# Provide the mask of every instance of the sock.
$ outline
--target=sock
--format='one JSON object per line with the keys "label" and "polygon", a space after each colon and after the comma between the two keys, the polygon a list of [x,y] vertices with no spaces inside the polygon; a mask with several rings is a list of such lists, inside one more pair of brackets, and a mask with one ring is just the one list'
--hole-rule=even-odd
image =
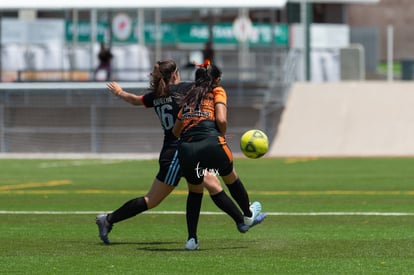
{"label": "sock", "polygon": [[236,223],[237,224],[243,223],[244,221],[243,217],[239,210],[232,200],[228,197],[224,190],[210,197],[212,198],[212,199],[215,204],[223,211],[233,218],[233,219]]}
{"label": "sock", "polygon": [[145,200],[144,197],[140,197],[131,200],[127,202],[122,206],[107,216],[107,221],[112,224],[116,223],[121,221],[132,217],[138,214],[147,210],[148,208]]}
{"label": "sock", "polygon": [[191,238],[195,238],[197,241],[197,229],[199,218],[201,208],[203,193],[199,193],[189,192],[187,197],[186,212],[187,227],[188,233],[188,240]]}
{"label": "sock", "polygon": [[231,195],[237,203],[243,212],[245,216],[249,217],[253,216],[250,210],[250,202],[247,191],[245,189],[243,184],[239,178],[233,183],[231,184],[226,184],[229,190]]}

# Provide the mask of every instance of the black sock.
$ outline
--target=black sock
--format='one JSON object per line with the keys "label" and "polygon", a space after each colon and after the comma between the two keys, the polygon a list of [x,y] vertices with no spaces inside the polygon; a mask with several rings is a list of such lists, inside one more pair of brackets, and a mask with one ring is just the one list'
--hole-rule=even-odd
{"label": "black sock", "polygon": [[108,215],[107,219],[109,223],[113,224],[132,217],[138,214],[147,210],[148,208],[144,197],[140,197],[131,200],[127,202],[122,206],[110,214]]}
{"label": "black sock", "polygon": [[195,238],[197,241],[197,229],[199,218],[201,208],[203,193],[199,193],[189,192],[188,194],[186,208],[187,229],[188,231],[188,240],[191,238]]}
{"label": "black sock", "polygon": [[231,195],[233,198],[237,203],[243,212],[244,216],[251,217],[252,214],[250,210],[250,202],[248,194],[244,186],[239,178],[233,183],[231,184],[226,184],[229,190]]}
{"label": "black sock", "polygon": [[237,225],[244,222],[243,216],[237,207],[234,203],[227,195],[224,190],[210,197],[212,198],[212,199],[217,206],[223,211],[233,218]]}

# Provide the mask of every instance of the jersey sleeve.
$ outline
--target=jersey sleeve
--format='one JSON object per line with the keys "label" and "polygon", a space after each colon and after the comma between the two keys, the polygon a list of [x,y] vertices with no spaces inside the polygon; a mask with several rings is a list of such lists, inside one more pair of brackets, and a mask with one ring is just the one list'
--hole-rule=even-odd
{"label": "jersey sleeve", "polygon": [[214,97],[214,104],[222,104],[227,105],[227,96],[225,91],[224,88],[220,87],[216,87],[213,91]]}
{"label": "jersey sleeve", "polygon": [[145,94],[142,97],[142,101],[143,105],[147,108],[154,107],[153,102],[153,101],[155,97],[155,93],[153,92],[149,92]]}

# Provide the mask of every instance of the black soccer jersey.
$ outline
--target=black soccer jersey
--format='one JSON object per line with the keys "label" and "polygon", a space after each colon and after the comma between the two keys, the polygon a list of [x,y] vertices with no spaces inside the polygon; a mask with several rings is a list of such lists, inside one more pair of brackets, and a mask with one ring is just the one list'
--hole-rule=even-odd
{"label": "black soccer jersey", "polygon": [[164,142],[170,142],[175,141],[178,139],[173,135],[172,130],[178,113],[180,109],[179,105],[177,101],[180,95],[188,91],[192,84],[187,82],[169,86],[169,95],[165,97],[157,97],[153,91],[148,93],[143,96],[143,103],[145,107],[153,107],[160,121],[162,127],[164,131]]}

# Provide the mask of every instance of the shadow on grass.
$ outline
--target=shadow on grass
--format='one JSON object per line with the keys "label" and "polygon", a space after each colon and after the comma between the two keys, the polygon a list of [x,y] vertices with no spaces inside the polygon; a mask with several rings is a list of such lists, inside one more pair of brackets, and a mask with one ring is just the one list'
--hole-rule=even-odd
{"label": "shadow on grass", "polygon": [[111,242],[110,246],[111,245],[154,245],[152,246],[159,245],[177,244],[180,242],[164,241],[154,241],[150,242]]}
{"label": "shadow on grass", "polygon": [[[169,252],[167,251],[176,252],[178,251],[183,252],[190,252],[184,249],[184,244],[180,244],[183,245],[179,248],[172,248],[148,246],[146,247],[138,248],[138,250],[147,251],[152,251]],[[210,247],[204,248],[202,247],[197,251],[221,250],[235,250],[246,249],[249,247],[245,246],[236,246],[230,247],[232,246],[228,247]]]}
{"label": "shadow on grass", "polygon": [[167,242],[169,241],[162,242],[158,241],[148,242],[133,242],[127,241],[125,242],[111,242],[110,244],[106,244],[102,242],[99,243],[99,245],[104,246],[111,246],[128,245],[149,245],[154,246],[161,245],[178,244],[178,242]]}
{"label": "shadow on grass", "polygon": [[[137,248],[137,250],[146,251],[152,251],[169,252],[167,251],[175,252],[179,251],[184,252],[188,252],[184,248],[184,242],[177,242],[167,241],[163,242],[159,241],[152,242],[112,242],[108,245],[103,243],[100,243],[101,246],[113,246],[128,245],[132,245],[143,246]],[[223,247],[214,247],[200,248],[199,250],[203,251],[214,250],[233,250],[248,249],[248,246],[231,246]]]}

